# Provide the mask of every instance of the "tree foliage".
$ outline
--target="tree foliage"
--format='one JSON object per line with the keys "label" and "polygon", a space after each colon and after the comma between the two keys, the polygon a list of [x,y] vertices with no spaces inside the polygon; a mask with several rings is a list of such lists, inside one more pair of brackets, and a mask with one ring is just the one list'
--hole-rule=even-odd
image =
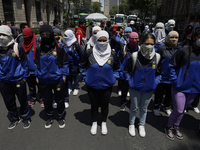
{"label": "tree foliage", "polygon": [[[127,14],[128,15],[130,11],[129,7],[130,9],[128,2],[128,0],[120,0],[119,9],[119,13],[123,14]],[[114,15],[117,14],[118,8],[117,4],[116,6],[115,4],[110,10],[110,15]]]}
{"label": "tree foliage", "polygon": [[100,2],[93,2],[91,5],[91,13],[101,13],[101,8],[102,6]]}

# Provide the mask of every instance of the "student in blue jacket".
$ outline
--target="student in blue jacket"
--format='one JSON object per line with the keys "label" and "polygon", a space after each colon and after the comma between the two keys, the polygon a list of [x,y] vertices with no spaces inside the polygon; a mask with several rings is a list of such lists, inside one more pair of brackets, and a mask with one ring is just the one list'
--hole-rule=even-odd
{"label": "student in blue jacket", "polygon": [[171,94],[171,86],[172,84],[168,77],[168,70],[169,62],[171,58],[176,51],[181,48],[178,44],[178,40],[179,36],[178,32],[174,31],[170,31],[168,35],[167,40],[164,45],[159,48],[157,52],[161,55],[162,67],[162,78],[161,83],[159,83],[155,91],[154,108],[153,110],[155,115],[157,116],[161,116],[160,111],[161,104],[163,97],[163,96],[165,92],[164,103],[163,101],[164,107],[164,109],[169,117],[170,113],[171,115],[171,109],[170,111],[172,101]]}
{"label": "student in blue jacket", "polygon": [[171,140],[174,140],[174,134],[179,139],[183,139],[183,136],[179,129],[179,126],[182,119],[184,115],[184,109],[185,111],[188,107],[194,100],[200,91],[200,82],[199,78],[200,74],[200,65],[199,67],[200,59],[200,26],[193,31],[190,44],[183,47],[185,48],[182,49],[177,51],[172,57],[169,63],[169,67],[168,74],[169,78],[172,82],[172,88],[171,92],[173,104],[173,110],[169,118],[167,126],[165,129],[166,136]]}
{"label": "student in blue jacket", "polygon": [[36,55],[35,62],[37,66],[36,73],[36,80],[39,85],[41,91],[41,95],[43,99],[45,108],[45,110],[48,120],[46,121],[45,128],[50,128],[52,123],[53,123],[53,109],[52,105],[53,101],[53,96],[52,89],[54,92],[55,102],[57,103],[57,107],[58,117],[59,128],[64,128],[65,126],[65,116],[66,114],[64,102],[65,94],[65,86],[66,78],[69,73],[68,66],[68,62],[67,57],[64,50],[61,46],[57,44],[57,42],[54,37],[54,33],[52,28],[48,25],[43,25],[40,29],[41,40],[41,44],[36,48]]}
{"label": "student in blue jacket", "polygon": [[144,138],[146,134],[145,129],[145,124],[147,112],[147,108],[151,100],[151,98],[155,89],[157,85],[160,81],[160,65],[160,56],[159,54],[155,52],[154,46],[155,42],[155,37],[151,34],[146,34],[143,38],[141,47],[139,52],[132,53],[131,57],[128,60],[125,65],[124,69],[124,73],[129,83],[130,89],[129,88],[131,100],[130,113],[129,119],[130,123],[129,128],[129,133],[131,136],[135,136],[135,120],[138,107],[140,107],[140,112],[139,131],[139,135]]}
{"label": "student in blue jacket", "polygon": [[[32,107],[35,105],[37,97],[36,92],[36,87],[37,83],[36,82],[35,72],[36,70],[36,66],[34,62],[36,49],[36,39],[35,35],[32,30],[31,28],[25,28],[22,33],[24,40],[22,44],[23,47],[26,53],[27,59],[28,59],[29,73],[29,77],[27,79],[28,87],[29,85],[30,101],[29,106]],[[40,106],[43,107],[44,107],[44,104],[40,95],[39,93],[40,99],[39,98]]]}
{"label": "student in blue jacket", "polygon": [[107,128],[106,122],[108,114],[109,109],[108,107],[111,94],[112,90],[112,88],[116,80],[116,77],[119,77],[119,73],[118,75],[116,71],[119,69],[119,61],[114,50],[111,50],[111,48],[109,44],[109,36],[107,32],[105,31],[99,31],[96,36],[97,37],[97,41],[94,47],[93,47],[85,53],[82,59],[81,58],[80,67],[83,68],[87,68],[87,74],[85,80],[86,86],[87,84],[87,89],[91,104],[92,126],[90,131],[93,136],[97,133],[98,108],[101,107],[102,122],[101,127],[101,134],[106,135],[108,131]]}
{"label": "student in blue jacket", "polygon": [[68,93],[70,94],[72,90],[72,81],[74,81],[74,89],[73,94],[74,96],[78,95],[79,89],[78,84],[79,80],[78,76],[79,72],[79,70],[78,66],[80,62],[80,60],[83,54],[84,53],[82,48],[77,41],[77,40],[72,30],[66,30],[64,33],[65,52],[68,53],[69,57],[69,68],[70,74],[68,80]]}
{"label": "student in blue jacket", "polygon": [[[14,45],[14,38],[13,40],[11,29],[7,26],[3,25],[1,26],[0,27],[0,78],[0,90],[5,104],[7,109],[8,110],[10,115],[9,119],[10,119],[11,123],[8,127],[8,129],[12,129],[23,119],[24,124],[23,128],[26,129],[30,127],[30,124],[31,118],[29,109],[28,104],[26,88],[26,81],[28,77],[29,74],[28,69],[28,63],[27,59],[26,54],[22,46],[15,43]],[[15,94],[17,95],[20,105],[20,114],[18,114],[18,112],[16,104]]]}

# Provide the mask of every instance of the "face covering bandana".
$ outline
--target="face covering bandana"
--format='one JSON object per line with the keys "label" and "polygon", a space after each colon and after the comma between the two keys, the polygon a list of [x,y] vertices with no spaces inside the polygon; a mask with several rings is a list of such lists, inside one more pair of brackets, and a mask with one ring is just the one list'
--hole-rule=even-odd
{"label": "face covering bandana", "polygon": [[85,33],[87,26],[87,25],[79,27],[82,28]]}
{"label": "face covering bandana", "polygon": [[130,33],[125,33],[124,36],[125,40],[129,43],[129,37]]}
{"label": "face covering bandana", "polygon": [[104,42],[101,42],[97,41],[96,44],[97,48],[101,51],[102,51],[106,50],[108,45],[108,41]]}
{"label": "face covering bandana", "polygon": [[196,44],[199,48],[200,46],[200,39],[197,39],[196,42]]}
{"label": "face covering bandana", "polygon": [[13,43],[14,43],[14,41],[11,36],[0,36],[0,46],[4,48],[8,46]]}
{"label": "face covering bandana", "polygon": [[154,57],[155,53],[154,45],[146,45],[142,44],[141,47],[141,53],[146,59],[150,60]]}
{"label": "face covering bandana", "polygon": [[169,38],[168,40],[168,44],[171,46],[176,46],[178,41],[178,38]]}
{"label": "face covering bandana", "polygon": [[169,26],[168,29],[168,31],[173,31],[174,27],[175,26]]}

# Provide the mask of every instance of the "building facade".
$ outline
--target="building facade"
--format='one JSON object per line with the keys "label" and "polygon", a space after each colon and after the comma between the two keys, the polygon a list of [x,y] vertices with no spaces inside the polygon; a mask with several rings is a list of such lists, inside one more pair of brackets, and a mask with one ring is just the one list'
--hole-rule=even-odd
{"label": "building facade", "polygon": [[14,21],[16,26],[18,26],[18,28],[21,23],[27,23],[31,28],[35,28],[39,27],[39,21],[43,20],[44,24],[48,24],[53,25],[53,21],[55,18],[61,20],[63,19],[63,1],[65,0],[0,0],[0,20],[2,21],[6,20],[8,24],[9,23],[12,21]]}
{"label": "building facade", "polygon": [[117,0],[110,0],[109,3],[109,7],[111,10],[113,6],[116,5],[117,5]]}

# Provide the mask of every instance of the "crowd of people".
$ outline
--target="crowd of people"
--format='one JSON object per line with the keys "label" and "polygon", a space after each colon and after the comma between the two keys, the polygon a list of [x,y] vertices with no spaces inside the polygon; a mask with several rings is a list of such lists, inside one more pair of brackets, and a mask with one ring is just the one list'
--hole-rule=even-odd
{"label": "crowd of people", "polygon": [[[166,135],[170,140],[174,140],[174,136],[183,140],[183,136],[179,129],[180,123],[189,106],[192,106],[195,112],[199,113],[198,105],[199,101],[200,85],[200,81],[198,77],[200,70],[199,64],[200,60],[200,28],[199,24],[190,24],[187,30],[187,35],[184,41],[179,41],[179,33],[174,30],[176,24],[174,19],[170,19],[167,24],[159,22],[150,30],[148,25],[146,25],[143,32],[134,25],[134,21],[131,21],[129,26],[124,29],[115,25],[112,26],[110,21],[106,22],[106,27],[96,26],[92,27],[91,36],[88,42],[86,36],[86,24],[85,20],[79,20],[79,26],[75,28],[75,31],[66,30],[62,36],[60,21],[54,19],[54,27],[41,23],[40,32],[40,37],[37,39],[31,28],[26,24],[21,24],[20,28],[21,32],[14,36],[13,30],[18,30],[5,24],[0,26],[0,91],[4,100],[6,107],[10,114],[10,124],[7,129],[13,129],[22,120],[24,124],[24,129],[29,128],[31,123],[30,107],[34,106],[36,101],[40,101],[40,106],[44,108],[48,119],[45,124],[46,129],[50,128],[53,122],[53,109],[57,109],[59,128],[64,128],[65,124],[66,108],[69,108],[69,96],[72,91],[74,96],[78,95],[79,91],[79,76],[85,83],[87,87],[87,92],[90,100],[92,121],[90,133],[93,135],[97,134],[97,125],[99,106],[101,109],[101,132],[104,136],[109,132],[106,124],[109,111],[109,103],[113,86],[118,79],[118,94],[121,98],[120,111],[125,111],[126,107],[130,107],[129,122],[128,132],[131,136],[135,136],[135,120],[138,109],[140,110],[139,121],[139,134],[142,138],[146,136],[145,126],[148,106],[154,95],[154,107],[153,111],[156,116],[161,116],[160,110],[162,102],[166,113],[169,117],[168,122],[164,130]],[[18,114],[15,98],[16,94],[20,104],[20,110]],[[30,101],[28,104],[26,82],[28,85],[30,96]],[[40,98],[37,100],[37,92]],[[130,100],[126,97],[130,96]]]}

